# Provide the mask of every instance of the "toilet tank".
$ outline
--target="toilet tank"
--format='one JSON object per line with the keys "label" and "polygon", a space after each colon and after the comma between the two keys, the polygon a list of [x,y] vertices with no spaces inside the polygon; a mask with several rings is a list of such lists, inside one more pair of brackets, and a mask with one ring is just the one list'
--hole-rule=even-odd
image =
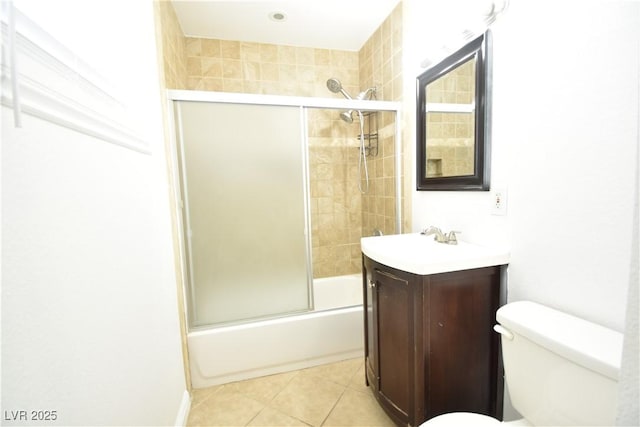
{"label": "toilet tank", "polygon": [[527,420],[534,425],[574,426],[579,425],[615,425],[618,377],[622,352],[623,334],[607,328],[533,302],[520,301],[505,305],[497,311],[497,320],[507,331],[502,333],[503,360],[507,385],[513,406]]}

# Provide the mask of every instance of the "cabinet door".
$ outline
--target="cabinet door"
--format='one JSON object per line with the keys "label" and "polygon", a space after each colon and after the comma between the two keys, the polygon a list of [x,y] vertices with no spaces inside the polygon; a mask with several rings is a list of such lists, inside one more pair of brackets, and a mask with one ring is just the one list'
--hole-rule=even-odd
{"label": "cabinet door", "polygon": [[428,299],[429,322],[424,331],[430,335],[427,341],[428,412],[429,418],[443,413],[462,411],[473,412],[498,417],[502,415],[495,405],[498,397],[497,385],[499,352],[497,337],[492,328],[495,323],[495,313],[499,304],[499,268],[485,268],[481,269],[429,276]]}
{"label": "cabinet door", "polygon": [[377,360],[377,337],[378,333],[377,326],[377,320],[374,309],[377,305],[377,296],[375,290],[375,281],[373,275],[373,266],[371,260],[363,256],[363,292],[365,312],[364,319],[365,354],[366,384],[376,390],[379,388],[379,378]]}
{"label": "cabinet door", "polygon": [[378,331],[377,338],[378,376],[378,382],[377,386],[378,398],[384,401],[383,406],[398,420],[405,424],[410,424],[410,416],[412,412],[411,399],[413,395],[414,381],[413,374],[413,315],[412,292],[409,280],[375,266],[373,273],[374,284],[377,303],[374,308]]}

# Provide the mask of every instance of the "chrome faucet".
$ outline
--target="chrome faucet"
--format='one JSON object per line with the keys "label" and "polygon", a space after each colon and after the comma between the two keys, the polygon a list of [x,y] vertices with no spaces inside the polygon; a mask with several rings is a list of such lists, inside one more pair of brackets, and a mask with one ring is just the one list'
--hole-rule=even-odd
{"label": "chrome faucet", "polygon": [[447,234],[443,233],[439,227],[431,226],[421,232],[421,234],[426,235],[435,235],[434,240],[440,243],[455,245],[458,243],[456,233],[461,233],[458,231],[451,231]]}
{"label": "chrome faucet", "polygon": [[431,226],[421,232],[421,234],[426,235],[430,235],[434,234],[434,240],[441,243],[445,243],[447,240],[446,236],[443,234],[440,228],[433,226]]}
{"label": "chrome faucet", "polygon": [[447,244],[456,245],[458,244],[456,233],[462,233],[459,231],[450,231],[447,235]]}

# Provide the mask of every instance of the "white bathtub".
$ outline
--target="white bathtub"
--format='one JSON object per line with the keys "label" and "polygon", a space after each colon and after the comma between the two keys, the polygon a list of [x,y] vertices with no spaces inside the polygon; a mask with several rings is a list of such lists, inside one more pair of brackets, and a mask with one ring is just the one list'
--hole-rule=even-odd
{"label": "white bathtub", "polygon": [[194,388],[200,388],[334,362],[363,356],[363,339],[362,276],[358,274],[314,280],[314,311],[301,314],[237,325],[227,326],[196,331],[188,333],[188,343],[192,383]]}
{"label": "white bathtub", "polygon": [[314,292],[314,307],[316,311],[331,309],[349,306],[362,305],[362,274],[349,275],[315,279],[313,284]]}

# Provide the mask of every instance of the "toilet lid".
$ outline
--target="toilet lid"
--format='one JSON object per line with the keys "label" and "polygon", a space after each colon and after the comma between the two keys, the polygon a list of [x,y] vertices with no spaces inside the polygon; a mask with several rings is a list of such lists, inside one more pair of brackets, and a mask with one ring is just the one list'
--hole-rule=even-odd
{"label": "toilet lid", "polygon": [[471,427],[482,426],[497,426],[502,424],[499,420],[485,415],[465,412],[457,412],[455,413],[451,413],[440,415],[431,419],[420,425],[420,427],[437,427],[454,426],[463,427],[467,426]]}

